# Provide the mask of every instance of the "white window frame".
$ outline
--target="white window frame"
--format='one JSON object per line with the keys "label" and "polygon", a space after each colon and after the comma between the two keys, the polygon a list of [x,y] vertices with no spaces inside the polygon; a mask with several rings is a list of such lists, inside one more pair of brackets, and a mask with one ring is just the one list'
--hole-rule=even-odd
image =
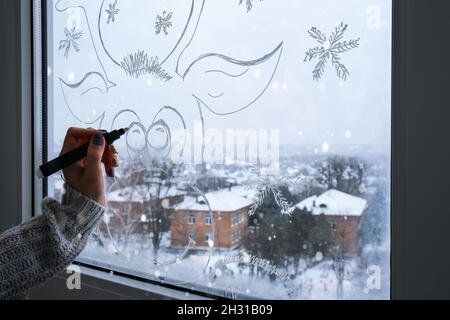
{"label": "white window frame", "polygon": [[188,221],[188,224],[191,225],[195,225],[197,223],[197,219],[195,215],[191,215],[187,217]]}
{"label": "white window frame", "polygon": [[[417,212],[409,204],[415,202],[406,197],[407,178],[418,161],[410,158],[414,151],[405,150],[408,140],[408,133],[417,118],[413,113],[418,110],[416,99],[418,93],[414,92],[414,85],[407,86],[408,82],[417,82],[417,73],[408,78],[408,72],[411,66],[405,56],[420,57],[421,53],[414,52],[422,43],[414,44],[409,40],[413,31],[409,32],[408,28],[414,24],[407,19],[419,10],[421,6],[411,6],[408,0],[393,1],[393,18],[394,22],[393,39],[395,45],[393,49],[393,102],[392,109],[395,116],[392,120],[393,138],[393,188],[391,195],[392,207],[397,213],[391,219],[392,230],[391,239],[393,244],[392,253],[394,258],[401,252],[404,259],[394,259],[391,270],[392,277],[391,282],[393,298],[407,299],[422,297],[421,285],[411,280],[418,267],[406,274],[403,271],[415,263],[411,257],[416,256],[415,247],[406,243],[413,222],[420,221],[430,227],[444,225],[444,221],[438,219],[423,221],[423,212]],[[45,150],[42,139],[43,135],[43,97],[41,36],[40,5],[42,0],[33,0],[33,34],[31,34],[30,11],[25,8],[32,2],[24,0],[16,0],[22,4],[21,25],[22,23],[21,59],[22,67],[20,71],[22,79],[20,94],[22,98],[16,112],[21,113],[14,125],[19,124],[19,135],[9,137],[22,147],[19,152],[20,171],[4,172],[4,178],[12,175],[11,184],[12,196],[18,204],[10,207],[3,203],[3,209],[11,215],[16,223],[23,221],[40,212],[40,204],[46,192],[45,182],[30,177],[34,177],[34,169],[43,162]],[[142,281],[133,280],[125,276],[113,276],[89,266],[82,266],[82,273],[93,279],[83,281],[93,287],[101,287],[100,281],[120,284],[124,287],[153,292],[161,296],[177,299],[186,299],[184,291],[168,290],[160,285],[149,285]],[[0,215],[0,230],[9,224],[11,219]],[[434,272],[444,273],[445,264],[440,265],[430,265]],[[29,67],[31,37],[34,45],[33,55],[34,65]],[[424,238],[420,241],[435,245],[435,238]],[[445,93],[434,92],[434,99],[441,99]],[[191,294],[192,299],[205,299],[204,296]],[[35,127],[29,135],[24,130],[30,129],[30,122]],[[421,93],[425,95],[431,94],[429,89],[425,88]],[[34,83],[34,91],[27,87],[27,83]],[[438,63],[430,60],[430,69]],[[7,112],[4,108],[0,108],[0,116]],[[428,273],[429,269],[423,270],[422,264],[420,273]],[[60,277],[61,282],[65,284],[66,278]],[[9,193],[1,196],[8,200]],[[14,101],[2,101],[6,105]],[[413,163],[408,166],[403,165],[409,161]],[[433,291],[444,290],[442,286]],[[436,297],[443,297],[438,293]],[[14,184],[17,179],[20,183]]]}
{"label": "white window frame", "polygon": [[211,216],[205,216],[204,220],[204,224],[210,226],[213,224],[213,220]]}

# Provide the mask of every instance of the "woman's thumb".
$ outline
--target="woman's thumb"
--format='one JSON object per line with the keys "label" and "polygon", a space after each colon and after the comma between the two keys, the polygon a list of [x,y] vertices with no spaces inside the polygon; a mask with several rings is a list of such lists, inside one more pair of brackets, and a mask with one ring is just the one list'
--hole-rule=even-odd
{"label": "woman's thumb", "polygon": [[87,163],[87,170],[88,172],[96,175],[101,174],[101,163],[103,155],[105,148],[105,140],[102,134],[95,134],[91,140],[87,153],[86,161]]}

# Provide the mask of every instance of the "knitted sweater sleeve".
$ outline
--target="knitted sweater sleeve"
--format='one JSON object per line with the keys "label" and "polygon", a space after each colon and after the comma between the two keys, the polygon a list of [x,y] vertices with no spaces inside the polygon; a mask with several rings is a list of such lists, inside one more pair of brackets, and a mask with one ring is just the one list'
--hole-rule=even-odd
{"label": "knitted sweater sleeve", "polygon": [[31,289],[38,287],[68,267],[81,252],[84,248],[91,232],[96,226],[105,211],[103,207],[76,191],[66,184],[64,194],[61,203],[53,199],[45,199],[42,204],[42,215],[11,229],[0,235],[0,299],[13,299],[21,297]]}

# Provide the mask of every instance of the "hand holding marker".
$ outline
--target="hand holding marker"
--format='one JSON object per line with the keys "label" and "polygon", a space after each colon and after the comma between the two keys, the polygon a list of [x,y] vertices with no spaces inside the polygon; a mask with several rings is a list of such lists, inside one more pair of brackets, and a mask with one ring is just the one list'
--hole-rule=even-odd
{"label": "hand holding marker", "polygon": [[[86,157],[89,146],[89,143],[86,143],[62,155],[55,159],[39,167],[37,171],[37,175],[40,179],[49,177],[54,174],[72,165]],[[121,129],[112,131],[108,133],[104,133],[103,136],[105,140],[106,145],[111,145],[121,137],[126,134],[129,128],[123,128]]]}

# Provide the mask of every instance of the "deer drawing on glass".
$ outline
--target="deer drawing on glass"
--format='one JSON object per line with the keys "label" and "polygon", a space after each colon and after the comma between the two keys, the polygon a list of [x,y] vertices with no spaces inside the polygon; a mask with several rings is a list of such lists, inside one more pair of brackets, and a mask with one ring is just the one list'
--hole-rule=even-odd
{"label": "deer drawing on glass", "polygon": [[[176,148],[182,153],[186,142],[183,138],[175,141],[171,133],[178,129],[185,129],[194,114],[201,124],[201,131],[206,130],[205,115],[225,116],[237,113],[253,106],[268,88],[276,72],[283,50],[283,41],[252,59],[245,61],[217,52],[206,52],[190,61],[185,53],[189,50],[198,28],[202,28],[201,19],[206,0],[176,1],[161,0],[149,2],[144,0],[126,1],[104,0],[95,2],[84,0],[61,0],[56,3],[56,11],[63,12],[73,9],[81,10],[86,44],[79,44],[83,48],[88,48],[92,64],[82,63],[77,69],[78,79],[70,81],[60,76],[59,81],[66,105],[75,119],[82,123],[99,127],[124,125],[133,126],[128,139],[132,152],[156,151],[169,152],[174,142],[183,143]],[[250,82],[258,82],[244,96],[235,94],[241,87]],[[155,19],[162,16],[171,18],[155,31]],[[113,114],[107,111],[111,105],[124,105],[123,109]],[[144,110],[155,110],[151,118],[146,111],[145,118],[135,110]],[[118,92],[120,87],[131,88],[126,97]],[[146,94],[146,102],[132,96],[139,91],[139,96]],[[157,31],[165,26],[167,33],[162,36]],[[261,74],[256,81],[252,72],[256,70]],[[208,85],[196,85],[200,81]]]}
{"label": "deer drawing on glass", "polygon": [[[198,153],[189,157],[198,159],[203,163],[206,144],[205,133],[208,117],[222,117],[225,122],[227,117],[252,107],[257,108],[256,102],[264,95],[276,73],[283,51],[283,42],[268,45],[267,50],[249,60],[241,60],[219,52],[204,52],[192,60],[187,53],[192,48],[196,32],[203,27],[200,21],[206,5],[206,0],[179,1],[175,0],[135,0],[131,1],[109,0],[58,0],[54,8],[61,14],[76,11],[82,14],[72,27],[75,32],[83,32],[84,37],[79,40],[80,53],[67,57],[67,63],[77,65],[76,74],[66,78],[61,75],[58,80],[63,100],[74,119],[82,124],[107,129],[129,127],[124,146],[131,157],[143,158],[147,155],[184,159],[186,154],[191,154],[193,144],[199,144]],[[132,214],[131,218],[120,226],[128,233],[151,225],[152,214]],[[200,141],[193,141],[187,134],[188,128],[200,133]],[[235,93],[250,82],[254,83],[244,95]],[[116,210],[106,217],[108,226],[112,217],[125,213]],[[155,247],[159,247],[163,239],[152,239]],[[125,196],[133,198],[134,188]],[[151,197],[140,194],[140,198],[147,199]],[[187,247],[196,245],[190,240]],[[201,53],[202,48],[194,48]],[[260,75],[254,78],[255,71]],[[108,229],[110,235],[115,231]],[[111,191],[118,187],[111,186]],[[196,190],[198,197],[201,191]]]}

